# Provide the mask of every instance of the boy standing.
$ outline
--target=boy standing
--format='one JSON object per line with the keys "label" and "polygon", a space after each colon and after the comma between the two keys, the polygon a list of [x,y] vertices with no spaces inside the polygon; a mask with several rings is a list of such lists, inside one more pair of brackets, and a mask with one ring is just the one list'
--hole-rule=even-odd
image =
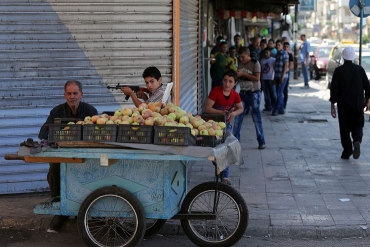
{"label": "boy standing", "polygon": [[226,56],[228,46],[227,43],[228,42],[222,42],[220,46],[221,47],[221,51],[215,54],[215,63],[213,64],[212,83],[212,88],[222,85],[222,77],[226,69],[226,62],[227,54]]}
{"label": "boy standing", "polygon": [[[142,75],[146,84],[146,89],[144,88],[140,90],[136,94],[132,91],[130,87],[125,87],[121,88],[121,91],[126,95],[127,95],[131,96],[132,100],[136,107],[137,107],[143,102],[138,99],[143,99],[145,103],[154,102],[161,102],[165,91],[166,87],[163,87],[161,74],[159,70],[155,67],[149,67],[144,70],[143,75]],[[171,102],[171,97],[167,100],[167,102]]]}
{"label": "boy standing", "polygon": [[238,75],[240,86],[240,95],[244,109],[244,113],[235,118],[233,134],[240,141],[240,133],[243,120],[246,113],[251,109],[251,113],[253,121],[255,125],[259,149],[265,149],[265,142],[260,109],[261,93],[260,74],[261,70],[259,60],[251,59],[249,49],[243,46],[239,51],[239,61],[237,75]]}
{"label": "boy standing", "polygon": [[231,69],[235,71],[237,71],[238,62],[238,58],[236,56],[236,50],[235,46],[233,46],[229,48],[229,55],[226,60],[226,70]]}
{"label": "boy standing", "polygon": [[263,52],[264,56],[261,60],[261,73],[262,71],[261,80],[264,94],[265,108],[263,111],[265,113],[271,113],[272,109],[272,106],[274,106],[276,101],[276,87],[275,87],[273,82],[275,73],[274,74],[274,69],[275,61],[276,59],[270,56],[270,50],[266,48]]}
{"label": "boy standing", "polygon": [[277,97],[275,105],[273,109],[272,116],[276,116],[279,114],[285,114],[284,103],[284,97],[283,93],[286,83],[288,79],[289,68],[289,57],[287,52],[283,49],[283,45],[281,40],[277,40],[276,42],[276,46],[278,51],[276,55],[275,68],[275,83],[276,87]]}
{"label": "boy standing", "polygon": [[[237,74],[234,70],[226,70],[223,76],[222,85],[216,87],[212,89],[209,95],[204,107],[205,113],[218,114],[227,114],[226,131],[231,132],[232,126],[231,128],[230,119],[242,113],[243,112],[243,108],[239,94],[235,91],[233,89],[236,84],[238,79]],[[229,166],[221,174],[221,181],[227,184],[231,184],[229,178]]]}

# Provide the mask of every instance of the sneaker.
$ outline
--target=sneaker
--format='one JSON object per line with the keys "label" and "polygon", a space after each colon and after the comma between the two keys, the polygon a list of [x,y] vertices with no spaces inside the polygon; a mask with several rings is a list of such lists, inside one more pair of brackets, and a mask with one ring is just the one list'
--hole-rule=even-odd
{"label": "sneaker", "polygon": [[279,114],[283,114],[281,115],[285,114],[285,110],[282,110],[277,113]]}
{"label": "sneaker", "polygon": [[69,218],[69,216],[55,215],[50,223],[49,227],[50,227],[51,230],[57,231],[61,229]]}
{"label": "sneaker", "polygon": [[272,111],[271,110],[263,109],[264,110],[261,112],[266,113],[270,114]]}
{"label": "sneaker", "polygon": [[310,87],[306,85],[306,86],[300,88],[303,89],[309,89]]}
{"label": "sneaker", "polygon": [[220,181],[223,183],[229,185],[231,185],[231,183],[229,179],[228,178],[224,178]]}
{"label": "sneaker", "polygon": [[274,112],[270,115],[275,116],[279,115],[278,114],[278,112]]}
{"label": "sneaker", "polygon": [[354,142],[353,146],[354,145],[353,157],[354,159],[358,159],[360,156],[360,142]]}
{"label": "sneaker", "polygon": [[265,149],[266,148],[265,144],[260,144],[258,147],[258,149]]}

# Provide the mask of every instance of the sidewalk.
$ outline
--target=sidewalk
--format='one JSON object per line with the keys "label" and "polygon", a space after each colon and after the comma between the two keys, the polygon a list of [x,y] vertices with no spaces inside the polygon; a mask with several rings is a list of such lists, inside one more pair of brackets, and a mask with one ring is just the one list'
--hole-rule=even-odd
{"label": "sidewalk", "polygon": [[[286,115],[274,116],[263,114],[263,123],[267,149],[259,151],[254,128],[250,115],[246,116],[242,129],[242,145],[244,164],[240,166],[232,166],[230,172],[232,184],[244,197],[249,209],[250,221],[245,236],[306,237],[344,237],[367,236],[368,232],[367,228],[370,223],[370,150],[369,144],[370,132],[368,117],[366,114],[363,142],[359,159],[342,160],[340,157],[342,149],[340,142],[338,120],[332,118],[330,114],[329,92],[321,82],[310,81],[311,89],[301,89],[303,83],[294,79],[291,84]],[[31,229],[47,228],[52,216],[39,216],[33,214],[33,206],[48,199],[48,192],[38,194],[0,196],[0,227],[9,227]],[[189,189],[203,182],[214,180],[213,165],[197,162],[190,167],[189,178]],[[179,220],[170,220],[160,233],[182,234]],[[74,218],[67,225],[68,229],[77,229]]]}

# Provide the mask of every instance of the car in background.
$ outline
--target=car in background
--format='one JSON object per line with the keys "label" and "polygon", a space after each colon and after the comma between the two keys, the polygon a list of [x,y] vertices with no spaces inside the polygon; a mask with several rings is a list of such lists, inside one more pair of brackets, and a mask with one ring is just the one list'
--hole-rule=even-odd
{"label": "car in background", "polygon": [[[326,78],[327,88],[330,89],[331,82],[334,71],[337,67],[343,64],[342,53],[343,49],[347,47],[353,47],[356,53],[357,58],[353,61],[358,64],[359,49],[359,45],[357,44],[338,44],[333,47],[330,53],[327,67],[327,71]],[[370,50],[363,46],[362,51],[362,60],[360,61],[363,61],[367,63],[367,57],[370,56]],[[370,72],[370,70],[366,70],[364,71]],[[363,64],[361,64],[364,68],[365,68]]]}
{"label": "car in background", "polygon": [[327,39],[323,39],[321,43],[321,45],[329,45],[334,46],[336,43],[336,41],[334,40]]}
{"label": "car in background", "polygon": [[326,76],[328,62],[330,53],[333,47],[332,45],[320,45],[315,48],[314,52],[310,53],[310,62],[308,68],[309,68],[310,76],[311,80],[319,80],[322,76]]}

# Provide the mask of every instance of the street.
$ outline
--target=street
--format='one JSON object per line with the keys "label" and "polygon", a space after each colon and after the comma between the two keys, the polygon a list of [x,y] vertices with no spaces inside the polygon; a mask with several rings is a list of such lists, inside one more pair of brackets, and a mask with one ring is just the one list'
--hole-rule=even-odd
{"label": "street", "polygon": [[[5,229],[0,230],[1,247],[67,247],[82,247],[86,246],[82,239],[79,235],[77,231],[68,231],[57,233],[48,233],[44,230],[37,231],[23,230],[21,231]],[[254,237],[246,236],[237,243],[236,247],[248,246],[253,247],[279,247],[283,246],[288,247],[361,247],[369,246],[369,239],[356,237],[350,238],[335,238],[313,239],[302,238],[300,239],[278,238],[268,237]],[[169,235],[165,236],[158,234],[142,241],[137,247],[171,247],[175,246],[180,247],[191,247],[195,246],[186,236],[180,235]]]}

